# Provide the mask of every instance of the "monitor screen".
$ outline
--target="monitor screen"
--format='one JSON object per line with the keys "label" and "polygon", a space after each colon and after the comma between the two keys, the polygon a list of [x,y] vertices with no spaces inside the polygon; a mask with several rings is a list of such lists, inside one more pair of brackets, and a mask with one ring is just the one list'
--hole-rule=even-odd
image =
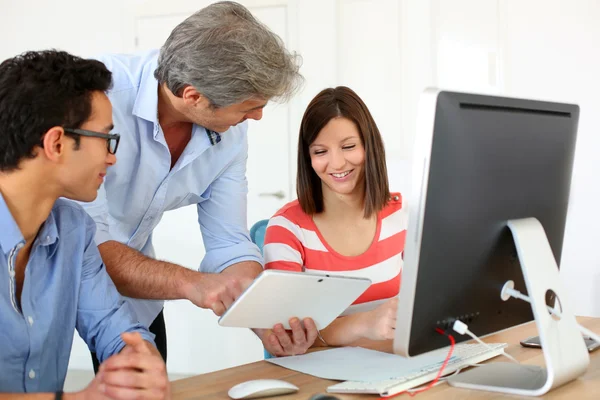
{"label": "monitor screen", "polygon": [[[428,88],[421,99],[415,151],[413,155],[413,187],[409,197],[409,220],[399,300],[394,350],[398,355],[413,356],[449,345],[448,339],[436,332],[435,328],[450,329],[454,320],[459,319],[468,324],[473,333],[482,336],[530,321],[533,317],[530,305],[521,301],[502,301],[500,293],[506,280],[514,280],[516,289],[526,293],[523,275],[512,236],[507,225],[507,220],[531,217],[537,218],[543,226],[556,261],[560,261],[569,196],[579,110],[576,105],[442,91]],[[471,339],[454,333],[457,341]]]}

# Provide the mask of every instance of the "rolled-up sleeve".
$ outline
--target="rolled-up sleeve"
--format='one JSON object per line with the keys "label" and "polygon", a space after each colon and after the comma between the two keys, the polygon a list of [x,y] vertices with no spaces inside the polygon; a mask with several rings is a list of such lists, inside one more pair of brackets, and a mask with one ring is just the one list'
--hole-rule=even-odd
{"label": "rolled-up sleeve", "polygon": [[246,165],[248,153],[247,136],[244,145],[232,163],[210,186],[211,190],[209,199],[198,204],[198,218],[205,248],[206,254],[200,266],[200,272],[220,272],[229,266],[244,261],[255,261],[263,265],[263,259],[257,246],[251,241],[247,227],[247,200],[248,186],[246,178]]}
{"label": "rolled-up sleeve", "polygon": [[87,232],[81,281],[79,293],[78,308],[76,327],[78,332],[90,349],[96,353],[98,358],[101,362],[120,351],[125,345],[120,336],[124,332],[139,332],[145,340],[154,343],[154,336],[139,323],[128,303],[124,302],[121,296],[107,273],[94,240],[95,222],[87,216],[86,221]]}

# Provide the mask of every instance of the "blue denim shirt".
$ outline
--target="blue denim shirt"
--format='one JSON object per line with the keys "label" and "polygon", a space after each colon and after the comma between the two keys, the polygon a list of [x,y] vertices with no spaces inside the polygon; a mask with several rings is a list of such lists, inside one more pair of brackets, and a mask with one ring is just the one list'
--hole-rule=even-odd
{"label": "blue denim shirt", "polygon": [[[255,261],[262,264],[262,255],[250,239],[247,227],[247,196],[246,163],[248,155],[247,122],[241,123],[220,134],[207,130],[203,127],[194,124],[191,139],[177,162],[171,170],[171,155],[157,117],[158,83],[154,75],[157,64],[158,50],[129,55],[108,55],[98,58],[113,72],[113,86],[108,95],[113,107],[114,132],[120,133],[121,137],[116,164],[109,169],[96,201],[82,205],[97,224],[96,244],[112,240],[123,243],[153,258],[152,232],[159,223],[164,212],[193,204],[197,205],[198,220],[206,252],[199,269],[204,272],[220,272],[230,265],[244,261]],[[163,307],[163,301],[128,299],[143,324],[149,326]]]}
{"label": "blue denim shirt", "polygon": [[16,255],[25,242],[23,237],[3,198],[0,193],[0,392],[51,392],[62,390],[67,370],[75,328],[101,361],[120,351],[125,346],[119,335],[123,332],[140,332],[145,339],[153,343],[153,336],[138,323],[129,305],[124,302],[107,273],[94,240],[95,224],[79,205],[69,200],[59,199],[55,204],[48,218],[42,226],[32,246],[29,260],[26,267],[20,303],[16,300],[15,267]]}

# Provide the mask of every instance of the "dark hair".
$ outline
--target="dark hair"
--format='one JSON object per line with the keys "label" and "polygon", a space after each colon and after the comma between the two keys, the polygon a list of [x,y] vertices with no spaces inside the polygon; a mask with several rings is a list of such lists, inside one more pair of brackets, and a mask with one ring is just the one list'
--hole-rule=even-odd
{"label": "dark hair", "polygon": [[323,211],[323,195],[320,179],[312,168],[309,148],[325,125],[331,120],[338,117],[346,118],[354,122],[359,132],[365,151],[365,183],[364,214],[367,218],[379,211],[387,204],[390,196],[384,147],[381,135],[373,118],[366,105],[356,93],[347,87],[341,86],[334,88],[329,88],[322,91],[310,102],[302,118],[298,145],[297,194],[300,205],[305,213],[312,215]]}
{"label": "dark hair", "polygon": [[44,133],[56,126],[71,128],[78,128],[89,118],[92,111],[91,96],[94,91],[108,91],[112,82],[112,74],[100,61],[83,59],[62,51],[47,50],[45,51],[30,51],[6,60],[0,64],[0,171],[10,171],[16,169],[19,163],[24,157],[31,158],[35,156],[34,148],[40,145]]}

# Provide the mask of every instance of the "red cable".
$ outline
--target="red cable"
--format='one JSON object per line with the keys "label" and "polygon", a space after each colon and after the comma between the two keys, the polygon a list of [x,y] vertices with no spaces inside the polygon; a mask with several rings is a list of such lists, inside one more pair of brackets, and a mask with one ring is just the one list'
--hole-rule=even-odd
{"label": "red cable", "polygon": [[439,328],[436,328],[436,332],[449,338],[451,344],[450,349],[437,375],[434,380],[430,382],[427,386],[420,389],[409,391],[401,392],[397,394],[391,396],[383,397],[381,398],[389,398],[397,396],[404,393],[408,393],[412,397],[433,387],[437,383],[449,361],[452,355],[455,345],[455,340],[452,335],[449,334]]}

